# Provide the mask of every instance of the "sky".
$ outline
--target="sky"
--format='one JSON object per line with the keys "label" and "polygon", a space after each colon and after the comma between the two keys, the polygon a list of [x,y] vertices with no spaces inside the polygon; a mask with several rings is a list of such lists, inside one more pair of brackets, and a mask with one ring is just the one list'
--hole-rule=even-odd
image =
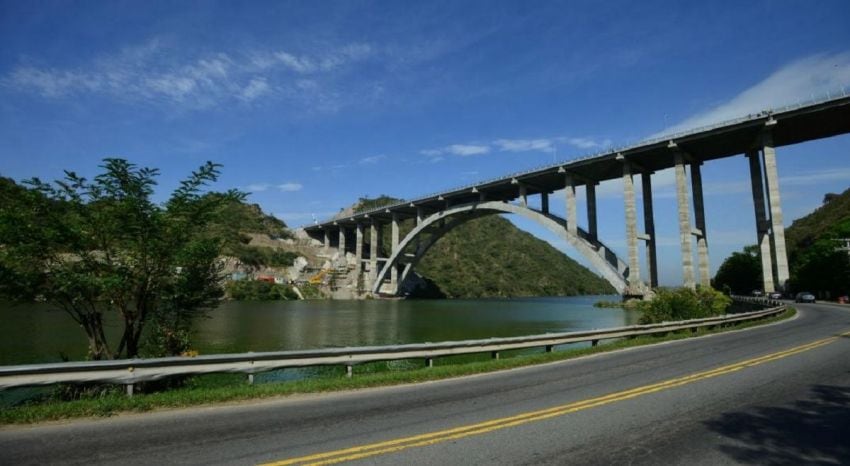
{"label": "sky", "polygon": [[[392,1],[250,2],[0,1],[0,175],[20,180],[36,176],[46,180],[59,179],[65,169],[92,177],[105,157],[120,157],[161,171],[157,196],[163,201],[182,178],[209,159],[224,166],[215,190],[237,188],[251,193],[249,199],[294,227],[331,216],[361,197],[385,195],[408,199],[563,160],[568,160],[657,136],[850,89],[850,1],[802,1],[622,2]],[[785,225],[819,206],[824,194],[850,188],[850,135],[777,149]],[[731,253],[756,240],[746,158],[740,155],[703,166],[711,272]],[[672,171],[653,176],[661,284],[682,283]],[[600,238],[625,258],[625,232],[621,180],[598,186]],[[539,226],[514,218],[515,223],[579,260],[577,252]],[[553,194],[552,211],[564,210],[563,195]]]}

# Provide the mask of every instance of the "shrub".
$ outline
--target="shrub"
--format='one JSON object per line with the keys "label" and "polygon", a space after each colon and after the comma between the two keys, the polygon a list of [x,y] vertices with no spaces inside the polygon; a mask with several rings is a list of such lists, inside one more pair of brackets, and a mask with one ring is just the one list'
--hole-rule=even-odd
{"label": "shrub", "polygon": [[687,288],[680,288],[669,290],[659,289],[654,299],[638,303],[638,310],[643,312],[639,322],[643,324],[656,323],[709,317],[724,314],[731,303],[731,299],[720,292],[709,287],[701,287],[694,290]]}

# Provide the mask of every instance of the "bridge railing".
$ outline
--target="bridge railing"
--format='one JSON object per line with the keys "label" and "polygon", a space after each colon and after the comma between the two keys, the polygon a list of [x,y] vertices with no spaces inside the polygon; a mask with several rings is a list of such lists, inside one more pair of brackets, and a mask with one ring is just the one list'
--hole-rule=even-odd
{"label": "bridge railing", "polygon": [[399,345],[319,349],[315,350],[209,355],[193,357],[179,357],[72,362],[30,365],[0,366],[0,390],[24,386],[41,386],[62,383],[109,383],[126,385],[128,394],[132,395],[134,384],[180,375],[198,375],[212,373],[244,373],[252,383],[254,374],[281,369],[333,365],[346,366],[349,377],[355,365],[371,362],[410,359],[424,359],[429,368],[437,357],[486,353],[490,352],[495,359],[501,351],[542,347],[551,352],[555,346],[589,341],[594,347],[601,340],[650,335],[706,327],[712,327],[767,318],[777,315],[785,310],[785,305],[781,304],[771,308],[752,312],[691,320],[586,331],[544,334],[531,336]]}

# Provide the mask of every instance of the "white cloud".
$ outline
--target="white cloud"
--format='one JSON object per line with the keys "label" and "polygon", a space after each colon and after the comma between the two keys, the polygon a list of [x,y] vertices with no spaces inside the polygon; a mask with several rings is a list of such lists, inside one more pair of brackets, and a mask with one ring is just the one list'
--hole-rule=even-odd
{"label": "white cloud", "polygon": [[846,181],[850,180],[850,168],[842,167],[822,170],[781,177],[779,182],[780,186],[799,186],[820,184],[824,182],[833,181]]}
{"label": "white cloud", "polygon": [[447,146],[444,150],[448,153],[460,156],[465,156],[478,155],[485,154],[490,152],[489,146],[483,145],[459,144],[452,144],[454,145]]}
{"label": "white cloud", "polygon": [[246,101],[251,101],[269,92],[270,88],[265,78],[253,78],[249,83],[242,91],[241,98]]}
{"label": "white cloud", "polygon": [[268,190],[271,186],[270,184],[266,183],[256,183],[246,186],[244,189],[249,192],[262,192]]}
{"label": "white cloud", "polygon": [[742,92],[730,100],[709,110],[695,115],[650,137],[655,137],[716,123],[806,100],[824,95],[850,85],[850,52],[835,54],[819,54],[803,58],[785,65],[760,82]]}
{"label": "white cloud", "polygon": [[120,101],[145,102],[158,105],[165,104],[191,110],[201,109],[234,102],[261,102],[260,97],[272,95],[276,98],[299,102],[312,111],[321,110],[332,111],[341,107],[340,101],[345,95],[336,90],[342,67],[355,65],[376,55],[370,45],[357,43],[319,50],[300,55],[284,51],[244,50],[198,55],[186,55],[183,49],[153,40],[136,47],[128,47],[74,67],[55,67],[22,62],[0,77],[0,85],[15,91],[33,93],[50,100],[87,95],[101,95]]}
{"label": "white cloud", "polygon": [[563,142],[564,142],[577,148],[585,150],[603,148],[607,147],[611,145],[611,139],[606,139],[599,141],[590,138],[578,137],[573,137],[571,138],[562,138]]}
{"label": "white cloud", "polygon": [[302,184],[294,182],[288,182],[286,183],[280,184],[276,187],[281,191],[286,192],[292,192],[299,191],[303,188]]}
{"label": "white cloud", "polygon": [[553,139],[496,139],[493,143],[500,151],[515,152],[540,151],[549,153],[555,151]]}
{"label": "white cloud", "polygon": [[359,160],[358,163],[362,165],[375,164],[376,164],[382,160],[385,160],[387,157],[384,155],[376,155],[378,156],[373,156],[365,157]]}

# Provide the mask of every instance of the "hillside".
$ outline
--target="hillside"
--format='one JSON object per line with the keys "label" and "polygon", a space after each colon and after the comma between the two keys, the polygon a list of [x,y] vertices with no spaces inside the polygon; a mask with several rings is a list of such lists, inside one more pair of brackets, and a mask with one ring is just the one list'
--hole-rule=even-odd
{"label": "hillside", "polygon": [[792,291],[809,291],[815,293],[822,300],[850,294],[850,256],[847,252],[838,249],[843,243],[837,240],[850,238],[850,188],[839,195],[827,194],[823,205],[808,215],[794,221],[790,227],[786,229],[786,240],[791,276],[789,287]]}
{"label": "hillside", "polygon": [[[606,281],[568,257],[549,244],[518,228],[505,218],[496,215],[473,220],[453,230],[436,243],[417,267],[416,272],[428,282],[431,287],[423,293],[428,296],[443,296],[453,298],[539,296],[556,296],[615,293],[613,289]],[[399,201],[382,195],[379,199],[361,199],[351,210],[359,212]],[[413,226],[409,221],[401,225],[401,233],[405,234]],[[389,234],[383,234],[382,248],[388,250]]]}
{"label": "hillside", "polygon": [[811,213],[794,221],[785,231],[786,239],[786,245],[788,250],[789,258],[795,255],[799,251],[814,244],[820,238],[825,236],[834,236],[839,233],[836,228],[841,229],[840,225],[846,225],[850,219],[850,188],[839,195],[827,194],[824,199],[828,201]]}

